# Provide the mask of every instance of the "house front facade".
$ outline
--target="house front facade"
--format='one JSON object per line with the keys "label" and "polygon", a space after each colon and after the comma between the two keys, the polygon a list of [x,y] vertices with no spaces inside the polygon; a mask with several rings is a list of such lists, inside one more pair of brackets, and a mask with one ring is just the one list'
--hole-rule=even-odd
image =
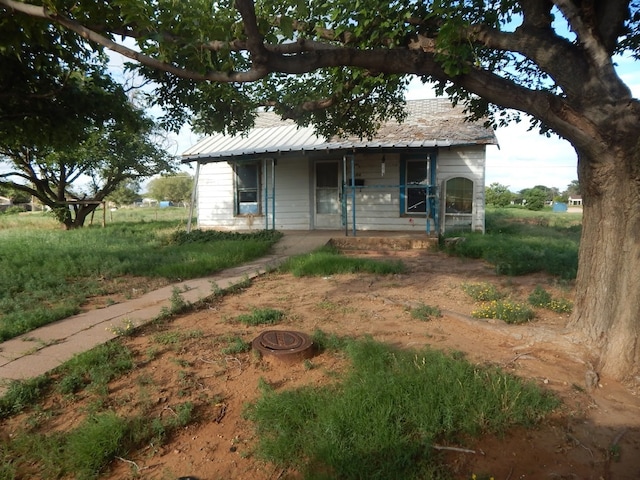
{"label": "house front facade", "polygon": [[323,229],[340,230],[356,235],[358,231],[423,231],[427,234],[449,233],[462,230],[484,231],[484,189],[486,146],[498,144],[493,131],[478,124],[467,122],[461,109],[453,108],[447,98],[407,102],[408,118],[401,124],[390,122],[382,126],[374,139],[342,138],[325,139],[316,135],[311,128],[299,128],[270,114],[260,114],[255,128],[245,136],[218,135],[204,138],[183,154],[183,162],[196,162],[195,202],[198,228],[207,229],[242,230],[250,229],[303,230]]}

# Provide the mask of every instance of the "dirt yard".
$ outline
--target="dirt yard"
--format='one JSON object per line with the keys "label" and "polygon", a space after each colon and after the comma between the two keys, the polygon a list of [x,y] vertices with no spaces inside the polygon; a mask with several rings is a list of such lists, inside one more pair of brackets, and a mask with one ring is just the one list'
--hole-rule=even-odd
{"label": "dirt yard", "polygon": [[[624,385],[603,377],[590,390],[586,382],[588,356],[565,330],[567,316],[537,309],[537,319],[527,325],[507,325],[501,322],[472,319],[470,313],[477,305],[460,287],[465,282],[491,282],[523,302],[537,284],[557,296],[572,298],[571,285],[560,285],[542,274],[523,277],[497,277],[489,265],[422,250],[383,253],[359,252],[370,257],[402,259],[410,267],[406,274],[388,276],[348,275],[323,278],[296,278],[287,274],[269,274],[258,279],[246,290],[226,297],[164,325],[147,327],[138,335],[125,338],[125,343],[136,352],[137,368],[127,376],[110,385],[109,400],[112,408],[122,414],[135,414],[143,405],[155,415],[175,415],[175,406],[188,400],[196,404],[196,422],[185,428],[163,445],[151,445],[113,463],[107,478],[173,479],[189,475],[204,480],[231,479],[299,479],[296,473],[260,461],[252,454],[254,435],[251,424],[242,417],[243,406],[257,397],[260,378],[280,390],[307,384],[320,385],[330,379],[329,374],[344,367],[342,357],[323,352],[306,363],[287,364],[250,353],[222,354],[230,336],[240,336],[248,343],[266,328],[245,326],[231,321],[239,314],[267,306],[286,312],[285,321],[274,328],[312,333],[317,329],[352,336],[371,335],[377,340],[408,348],[428,345],[443,350],[464,352],[471,362],[496,364],[559,394],[565,405],[550,419],[535,430],[517,429],[500,438],[486,437],[466,445],[450,445],[474,451],[470,452],[443,451],[455,478],[468,480],[475,474],[502,480],[531,479],[640,479],[640,404],[635,385]],[[52,430],[72,427],[84,417],[90,397],[65,406],[63,400],[51,400],[57,412],[47,427]],[[444,316],[426,322],[412,318],[408,309],[421,303],[441,308]],[[160,342],[158,338],[175,338],[180,333],[179,342]]]}

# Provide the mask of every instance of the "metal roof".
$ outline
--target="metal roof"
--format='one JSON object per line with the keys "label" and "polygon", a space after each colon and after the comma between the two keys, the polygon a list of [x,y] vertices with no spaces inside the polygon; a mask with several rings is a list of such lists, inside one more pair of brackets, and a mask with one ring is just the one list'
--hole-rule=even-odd
{"label": "metal roof", "polygon": [[329,139],[316,135],[312,127],[299,127],[290,121],[284,121],[272,112],[264,112],[259,114],[254,128],[245,134],[232,136],[220,134],[205,137],[182,154],[182,162],[201,161],[218,161],[245,156],[290,152],[394,148],[419,148],[443,146],[478,145],[498,144],[493,130],[479,123],[466,121],[466,115],[461,107],[453,107],[448,99],[438,99],[407,101],[407,119],[402,123],[393,121],[383,124],[373,139],[369,140],[356,137],[334,137]]}

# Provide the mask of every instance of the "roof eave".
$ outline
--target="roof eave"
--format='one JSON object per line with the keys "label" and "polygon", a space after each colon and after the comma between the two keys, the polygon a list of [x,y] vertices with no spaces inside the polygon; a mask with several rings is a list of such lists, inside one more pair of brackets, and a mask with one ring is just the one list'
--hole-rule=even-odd
{"label": "roof eave", "polygon": [[378,142],[374,145],[366,142],[359,143],[330,143],[322,145],[310,146],[306,148],[287,148],[261,149],[207,153],[182,155],[181,163],[189,163],[193,162],[208,163],[237,160],[242,157],[253,156],[257,157],[280,156],[284,154],[304,154],[312,152],[376,151],[391,150],[416,150],[430,148],[465,147],[476,146],[497,145],[496,137],[472,141],[464,140],[437,140],[417,142],[400,142],[396,143]]}

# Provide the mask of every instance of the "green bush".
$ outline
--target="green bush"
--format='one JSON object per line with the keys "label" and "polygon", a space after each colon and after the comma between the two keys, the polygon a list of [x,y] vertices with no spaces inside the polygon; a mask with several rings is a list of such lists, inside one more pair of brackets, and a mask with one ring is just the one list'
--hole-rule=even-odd
{"label": "green bush", "polygon": [[236,337],[238,336],[226,339],[227,343],[228,343],[226,347],[222,348],[221,352],[226,355],[236,354],[241,353],[248,352],[251,348],[251,343],[245,341],[240,337]]}
{"label": "green bush", "polygon": [[539,286],[536,286],[533,292],[530,294],[528,299],[530,304],[534,306],[548,309],[557,313],[571,313],[573,306],[572,302],[563,298],[559,299],[555,299],[543,288]]}
{"label": "green bush", "polygon": [[533,292],[529,295],[528,300],[530,304],[536,307],[542,307],[544,308],[551,302],[552,298],[551,294],[543,288],[538,285],[535,288]]}
{"label": "green bush", "polygon": [[422,304],[419,305],[411,309],[411,317],[419,320],[426,321],[430,320],[434,317],[441,317],[442,315],[441,311],[438,307]]}
{"label": "green bush", "polygon": [[10,383],[6,393],[0,399],[0,418],[11,416],[36,403],[40,400],[51,384],[51,380],[46,376],[42,375],[31,379],[23,380],[16,380]]}
{"label": "green bush", "polygon": [[65,443],[64,450],[67,461],[68,468],[74,473],[74,477],[78,479],[93,479],[98,477],[102,469],[118,454],[122,451],[122,447],[127,434],[127,422],[112,412],[108,412],[90,418],[69,434]]}
{"label": "green bush", "polygon": [[523,323],[531,320],[535,317],[535,313],[525,304],[504,300],[495,300],[484,303],[471,313],[474,318],[499,319],[508,323]]}
{"label": "green bush", "polygon": [[174,431],[192,422],[194,418],[194,407],[191,401],[173,406],[174,415],[162,417],[149,418],[143,415],[130,418],[120,417],[110,411],[90,415],[75,428],[68,432],[57,432],[46,434],[31,432],[18,432],[11,441],[0,443],[0,479],[12,479],[15,477],[3,477],[4,471],[29,471],[34,478],[57,478],[96,479],[116,456],[123,456],[134,449],[142,447],[150,443],[158,445]]}
{"label": "green bush", "polygon": [[573,309],[573,303],[566,299],[563,298],[559,299],[552,299],[550,303],[545,307],[548,309],[557,313],[571,313]]}
{"label": "green bush", "polygon": [[284,236],[281,232],[270,230],[263,230],[247,233],[234,232],[211,230],[203,230],[197,229],[190,232],[183,230],[176,231],[170,235],[169,242],[173,244],[180,245],[195,243],[206,243],[224,241],[244,241],[255,240],[271,242],[275,242]]}
{"label": "green bush", "polygon": [[491,301],[500,299],[505,296],[492,284],[487,282],[483,282],[481,283],[464,283],[462,286],[463,291],[470,296],[476,301]]}
{"label": "green bush", "polygon": [[111,341],[75,356],[57,369],[56,373],[60,375],[56,388],[61,394],[71,394],[90,385],[106,385],[109,381],[134,368],[133,353],[118,341]]}

